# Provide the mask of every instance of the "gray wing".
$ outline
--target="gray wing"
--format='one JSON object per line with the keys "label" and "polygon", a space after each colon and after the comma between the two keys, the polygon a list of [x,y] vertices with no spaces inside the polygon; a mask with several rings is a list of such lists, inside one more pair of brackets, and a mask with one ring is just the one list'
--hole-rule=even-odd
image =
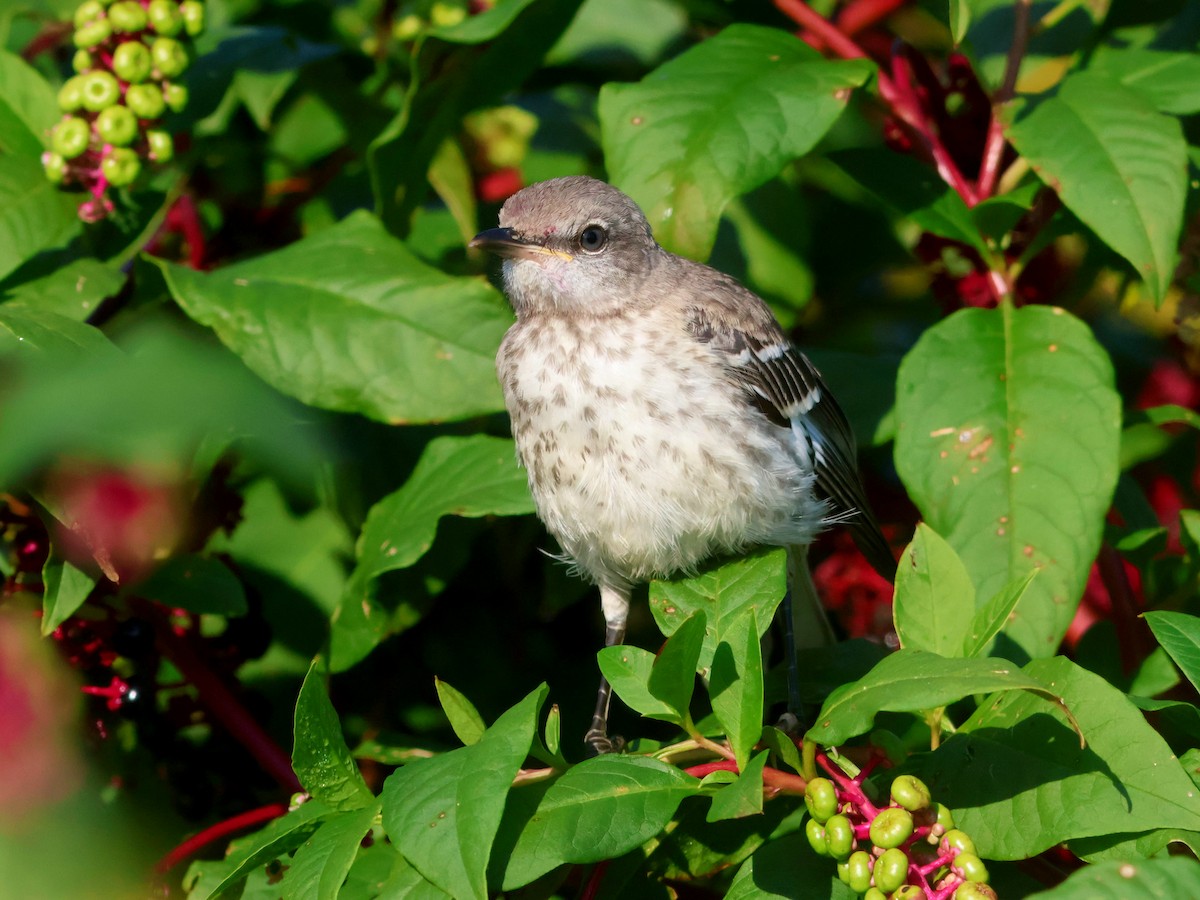
{"label": "gray wing", "polygon": [[694,338],[718,354],[731,381],[745,393],[747,400],[778,426],[790,428],[800,441],[802,452],[807,452],[815,473],[817,492],[831,503],[833,517],[850,526],[857,544],[876,570],[891,580],[896,570],[895,558],[871,511],[857,466],[856,439],[845,415],[813,364],[788,341],[773,319],[767,322],[759,318],[740,327],[699,308],[689,310],[688,330]]}

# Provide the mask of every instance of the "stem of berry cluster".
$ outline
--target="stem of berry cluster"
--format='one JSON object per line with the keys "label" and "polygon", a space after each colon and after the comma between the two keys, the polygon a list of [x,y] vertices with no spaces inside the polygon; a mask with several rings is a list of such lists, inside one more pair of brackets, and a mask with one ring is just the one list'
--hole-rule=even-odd
{"label": "stem of berry cluster", "polygon": [[288,806],[283,803],[274,803],[244,812],[217,823],[199,832],[181,843],[165,855],[155,866],[155,871],[160,874],[164,874],[178,864],[205,847],[234,833],[275,819],[288,812]]}

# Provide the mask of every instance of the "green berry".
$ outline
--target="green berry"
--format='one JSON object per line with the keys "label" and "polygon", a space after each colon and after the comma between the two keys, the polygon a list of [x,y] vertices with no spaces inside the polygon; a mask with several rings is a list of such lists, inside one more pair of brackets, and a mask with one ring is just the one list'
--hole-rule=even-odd
{"label": "green berry", "polygon": [[125,103],[138,118],[151,120],[159,118],[165,112],[165,104],[162,91],[157,84],[136,84],[129,87],[126,92]]}
{"label": "green berry", "polygon": [[907,841],[913,832],[914,826],[912,815],[906,809],[890,807],[880,811],[870,825],[869,834],[872,843],[886,850],[900,846]]}
{"label": "green berry", "polygon": [[103,5],[95,0],[87,0],[76,9],[73,19],[74,24],[77,29],[104,18],[105,14]]}
{"label": "green berry", "polygon": [[896,890],[907,881],[909,860],[904,851],[898,848],[887,849],[876,861],[873,873],[875,886],[884,893],[890,893]]}
{"label": "green berry", "polygon": [[72,66],[75,72],[80,73],[88,72],[93,66],[93,60],[91,54],[86,50],[82,49],[78,49],[75,53],[72,59]]}
{"label": "green berry", "polygon": [[876,887],[872,887],[867,890],[863,896],[863,900],[887,900],[887,895]]}
{"label": "green berry", "polygon": [[138,83],[144,81],[150,76],[153,64],[150,50],[144,44],[137,40],[130,40],[119,45],[113,54],[112,67],[117,76],[128,83]]}
{"label": "green berry", "polygon": [[98,112],[117,103],[120,98],[120,88],[116,78],[110,73],[106,71],[95,71],[82,76],[83,81],[80,86],[83,106],[90,111]]}
{"label": "green berry", "polygon": [[968,881],[958,887],[953,896],[953,900],[998,900],[998,896],[995,890],[988,885]]}
{"label": "green berry", "polygon": [[128,107],[121,105],[114,105],[102,111],[97,117],[95,122],[97,133],[103,142],[119,146],[127,146],[135,140],[138,134],[138,124],[136,116]]}
{"label": "green berry", "polygon": [[805,833],[809,843],[813,850],[820,856],[828,856],[829,854],[824,825],[811,818],[805,821]]}
{"label": "green berry", "polygon": [[420,33],[424,26],[424,20],[415,14],[410,13],[396,20],[393,25],[392,32],[395,39],[399,41],[408,41],[413,39]]}
{"label": "green berry", "polygon": [[113,28],[118,32],[131,33],[139,32],[145,29],[148,21],[146,11],[140,4],[131,0],[122,0],[110,8],[108,16]]}
{"label": "green berry", "polygon": [[872,875],[871,866],[872,856],[865,851],[860,850],[851,854],[847,862],[848,886],[857,893],[861,894],[870,888]]}
{"label": "green berry", "polygon": [[51,133],[51,144],[53,151],[68,160],[73,159],[87,150],[91,140],[91,132],[88,122],[78,117],[66,117],[55,126]]}
{"label": "green berry", "polygon": [[923,889],[915,885],[904,885],[891,894],[891,900],[927,900],[927,895]]}
{"label": "green berry", "polygon": [[73,112],[79,108],[83,102],[82,80],[81,76],[74,76],[65,82],[58,92],[57,99],[61,110],[65,112]]}
{"label": "green berry", "polygon": [[177,113],[182,112],[186,108],[189,98],[188,89],[182,85],[176,84],[164,84],[162,88],[163,97],[167,107],[172,111]]}
{"label": "green berry", "polygon": [[988,878],[988,872],[983,862],[976,854],[968,852],[960,852],[954,859],[951,865],[952,870],[960,874],[967,882],[986,882]]}
{"label": "green berry", "polygon": [[169,133],[161,130],[148,130],[146,135],[149,151],[149,158],[155,162],[164,163],[168,162],[173,158],[174,150],[173,138]]}
{"label": "green berry", "polygon": [[838,802],[836,789],[833,783],[829,779],[818,777],[810,780],[806,785],[804,797],[805,804],[812,818],[823,823],[836,813]]}
{"label": "green berry", "polygon": [[955,827],[953,816],[948,807],[938,802],[935,806],[937,814],[936,823],[948,831]]}
{"label": "green berry", "polygon": [[53,183],[60,184],[65,181],[67,173],[67,163],[61,154],[51,152],[47,152],[42,155],[42,159],[45,175]]}
{"label": "green berry", "polygon": [[845,860],[854,849],[854,832],[853,825],[847,817],[841,814],[832,816],[824,825],[826,838],[826,843],[830,856],[839,860]]}
{"label": "green berry", "polygon": [[107,19],[101,19],[82,26],[76,30],[73,39],[75,45],[79,48],[87,50],[105,42],[111,37],[112,27]]}
{"label": "green berry", "polygon": [[203,32],[206,22],[206,13],[204,4],[195,0],[185,0],[179,6],[186,32],[190,36],[195,36]]}
{"label": "green berry", "polygon": [[146,10],[150,26],[159,34],[168,37],[172,37],[178,34],[183,27],[184,21],[178,5],[172,0],[151,0]]}
{"label": "green berry", "polygon": [[178,41],[168,36],[155,39],[150,49],[154,67],[163,78],[173,78],[179,76],[187,67],[189,62],[187,52],[183,45]]}
{"label": "green berry", "polygon": [[430,11],[430,18],[433,25],[440,27],[451,27],[460,23],[467,17],[467,11],[464,4],[446,3],[435,0]]}
{"label": "green berry", "polygon": [[921,780],[911,775],[900,775],[893,782],[891,788],[891,796],[893,801],[901,807],[911,812],[915,812],[929,807],[932,801],[929,789]]}
{"label": "green berry", "polygon": [[109,152],[102,161],[101,170],[104,176],[113,186],[122,187],[132,183],[140,173],[141,163],[136,151],[126,148],[115,148]]}
{"label": "green berry", "polygon": [[848,859],[837,863],[835,868],[837,876],[842,883],[849,885],[849,868]]}
{"label": "green berry", "polygon": [[962,853],[976,854],[976,848],[971,838],[965,833],[960,830],[955,829],[949,831],[944,834],[940,842],[940,846],[945,850],[952,850]]}

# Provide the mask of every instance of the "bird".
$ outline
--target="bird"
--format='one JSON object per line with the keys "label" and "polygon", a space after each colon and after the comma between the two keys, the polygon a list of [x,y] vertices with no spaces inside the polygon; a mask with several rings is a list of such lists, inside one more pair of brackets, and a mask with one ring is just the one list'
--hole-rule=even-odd
{"label": "bird", "polygon": [[[790,706],[799,703],[794,648],[832,643],[833,636],[808,572],[806,548],[827,525],[846,524],[874,568],[894,579],[895,559],[868,504],[857,466],[854,431],[815,367],[792,343],[764,301],[732,277],[661,248],[642,209],[618,188],[588,176],[567,176],[531,184],[510,196],[499,211],[499,226],[479,232],[469,245],[502,257],[502,284],[516,317],[497,350],[496,365],[520,465],[524,466],[537,515],[562,548],[561,559],[599,588],[607,647],[623,643],[634,585],[694,571],[707,559],[762,546],[789,547],[789,595],[804,594],[807,604],[789,603]],[[603,677],[585,743],[598,754],[620,748],[607,729],[611,690]]]}

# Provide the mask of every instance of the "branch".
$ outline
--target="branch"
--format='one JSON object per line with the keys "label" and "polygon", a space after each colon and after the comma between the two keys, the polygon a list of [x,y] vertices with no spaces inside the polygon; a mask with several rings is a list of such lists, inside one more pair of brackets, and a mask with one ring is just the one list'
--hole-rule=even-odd
{"label": "branch", "polygon": [[776,7],[803,28],[819,38],[834,54],[845,59],[866,58],[867,53],[834,25],[801,0],[773,0]]}
{"label": "branch", "polygon": [[165,855],[155,866],[156,873],[164,874],[185,859],[208,845],[235,832],[278,818],[288,812],[288,805],[281,803],[275,803],[244,812],[215,824],[186,839]]}
{"label": "branch", "polygon": [[1006,59],[1004,79],[992,99],[992,111],[977,184],[977,193],[981,200],[993,195],[999,175],[999,169],[1006,143],[1003,134],[1001,110],[1013,97],[1021,63],[1027,50],[1030,32],[1030,14],[1031,0],[1016,0],[1014,7],[1014,35]]}

